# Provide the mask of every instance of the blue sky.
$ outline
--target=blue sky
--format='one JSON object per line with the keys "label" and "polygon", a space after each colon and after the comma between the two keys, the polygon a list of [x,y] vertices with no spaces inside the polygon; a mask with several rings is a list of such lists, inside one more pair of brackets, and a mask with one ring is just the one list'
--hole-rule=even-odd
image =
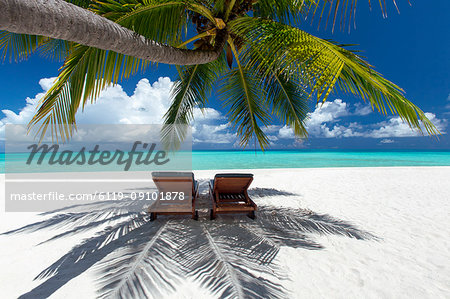
{"label": "blue sky", "polygon": [[[408,5],[406,0],[397,0],[401,14],[398,14],[390,1],[386,1],[388,5],[388,18],[383,19],[378,6],[374,4],[370,13],[367,1],[359,1],[356,28],[349,33],[336,30],[333,35],[330,30],[324,31],[306,23],[300,28],[317,36],[346,44],[358,44],[353,48],[365,51],[361,54],[381,73],[406,91],[406,96],[430,116],[443,132],[449,131],[450,118],[450,63],[449,54],[450,2],[446,0],[432,1],[412,1],[412,8]],[[417,137],[395,117],[386,117],[369,111],[362,101],[347,95],[330,94],[328,103],[319,110],[311,103],[310,137],[306,140],[296,140],[289,129],[276,122],[266,130],[272,141],[272,148],[404,149],[450,149],[450,137],[445,133],[438,140],[428,137]],[[175,67],[161,66],[157,70],[149,69],[144,73],[139,74],[104,93],[96,105],[87,108],[84,114],[79,114],[79,121],[87,123],[138,122],[157,122],[167,106],[168,94],[172,81],[176,79]],[[43,79],[56,76],[61,63],[52,62],[35,55],[28,60],[18,63],[4,62],[0,64],[0,124],[27,122],[34,109],[34,104],[52,81]],[[236,148],[236,137],[232,129],[227,124],[226,111],[214,95],[210,98],[209,113],[203,116],[199,113],[194,126],[194,149],[209,149]]]}

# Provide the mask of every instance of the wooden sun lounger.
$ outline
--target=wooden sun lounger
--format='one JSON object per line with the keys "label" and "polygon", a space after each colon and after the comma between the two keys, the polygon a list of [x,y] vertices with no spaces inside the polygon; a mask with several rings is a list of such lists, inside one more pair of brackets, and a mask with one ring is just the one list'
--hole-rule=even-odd
{"label": "wooden sun lounger", "polygon": [[235,174],[231,173],[229,174],[216,174],[214,180],[210,180],[210,195],[212,203],[212,208],[210,212],[210,216],[211,220],[215,219],[217,214],[234,213],[246,213],[249,218],[256,219],[255,211],[257,210],[257,206],[249,197],[247,192],[248,188],[253,180],[253,174]]}
{"label": "wooden sun lounger", "polygon": [[[193,220],[198,220],[198,213],[195,209],[195,202],[198,195],[198,182],[196,181],[192,172],[152,172],[152,178],[160,194],[163,192],[185,192],[185,200],[176,202],[157,201],[153,205],[149,207],[150,219],[152,222],[156,219],[158,214],[163,215],[174,215],[191,214]],[[192,193],[188,195],[187,193]]]}

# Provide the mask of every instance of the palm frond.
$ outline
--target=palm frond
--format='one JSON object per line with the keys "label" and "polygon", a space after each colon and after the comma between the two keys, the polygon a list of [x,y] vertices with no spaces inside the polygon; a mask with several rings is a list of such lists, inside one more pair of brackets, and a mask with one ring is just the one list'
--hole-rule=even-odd
{"label": "palm frond", "polygon": [[[49,126],[53,136],[59,137],[63,141],[71,137],[75,126],[75,115],[79,107],[84,105],[89,100],[93,102],[104,88],[119,81],[119,79],[126,78],[137,72],[139,68],[145,69],[149,63],[139,59],[112,52],[76,45],[72,53],[68,57],[61,71],[55,84],[44,97],[37,113],[30,123],[30,127],[39,123],[38,134],[44,135]],[[127,5],[113,1],[106,0],[97,3],[94,9],[97,13],[101,13],[123,25],[128,26],[139,33],[147,37],[161,42],[174,43],[179,43],[185,24],[187,3],[192,7],[196,5],[195,1],[150,1],[142,3],[132,1]],[[167,130],[173,133],[177,130],[183,130],[186,126],[168,126]],[[177,132],[172,139],[182,138],[184,132]],[[49,47],[46,53],[51,53],[56,47]],[[196,89],[201,92],[204,86],[196,85]],[[212,67],[208,74],[213,74],[213,70],[218,71]],[[213,67],[215,62],[208,66]],[[207,67],[201,67],[204,71]]]}
{"label": "palm frond", "polygon": [[424,112],[404,97],[403,90],[391,82],[385,79],[366,62],[354,52],[343,48],[337,44],[313,36],[299,29],[266,19],[247,17],[243,17],[232,22],[231,27],[234,33],[244,38],[248,44],[244,55],[250,60],[249,65],[260,70],[275,70],[287,72],[294,72],[308,84],[310,95],[316,94],[317,102],[326,101],[330,92],[337,89],[361,97],[364,101],[368,100],[373,109],[377,109],[381,113],[386,114],[388,108],[392,114],[397,114],[412,127],[421,131],[420,120],[429,134],[439,134],[438,130],[426,116]]}
{"label": "palm frond", "polygon": [[75,128],[75,114],[80,106],[84,107],[89,100],[92,102],[98,97],[101,91],[109,85],[117,83],[121,79],[126,78],[135,73],[140,69],[144,70],[148,66],[148,62],[135,58],[109,51],[106,51],[81,45],[75,45],[69,55],[64,64],[56,81],[43,98],[36,114],[30,122],[29,126],[39,125],[38,133],[43,137],[50,125],[52,135],[64,142],[66,139],[70,138]]}
{"label": "palm frond", "polygon": [[263,82],[267,92],[267,97],[271,102],[275,114],[282,122],[292,128],[296,136],[303,138],[308,136],[308,134],[305,123],[306,122],[309,108],[308,105],[308,95],[302,87],[302,83],[294,77],[290,77],[285,73],[281,72],[279,73],[273,72],[272,75]]}
{"label": "palm frond", "polygon": [[10,62],[11,61],[21,61],[27,59],[31,54],[35,52],[38,47],[42,44],[44,38],[39,36],[33,35],[21,34],[13,33],[5,31],[0,31],[0,59],[4,60],[8,58]]}
{"label": "palm frond", "polygon": [[[5,31],[0,31],[0,59],[4,60],[9,59],[9,61],[19,61],[26,60],[28,57],[39,49],[41,50],[45,57],[57,60],[62,60],[65,55],[67,54],[66,49],[68,49],[68,42],[66,41],[56,40],[41,36],[24,34],[13,33]],[[94,2],[90,0],[65,0],[65,1],[84,8],[86,8]]]}
{"label": "palm frond", "polygon": [[25,60],[32,54],[36,52],[41,53],[43,57],[59,61],[62,61],[67,55],[70,49],[72,43],[63,40],[53,39],[41,36],[22,34],[13,33],[5,31],[0,31],[0,59],[4,60],[8,58],[17,62],[20,61]]}
{"label": "palm frond", "polygon": [[[326,30],[329,23],[332,22],[332,31],[334,31],[338,20],[340,29],[343,30],[347,27],[349,32],[352,24],[356,29],[356,18],[357,0],[315,0],[313,1],[309,1],[308,13],[307,14],[311,19],[311,23],[313,23],[315,18],[319,18],[318,23],[318,29],[324,22],[325,26]],[[383,18],[387,18],[387,9],[386,0],[378,0]],[[392,0],[392,1],[398,13],[399,11],[396,0]],[[368,0],[369,9],[371,9],[371,0]],[[405,1],[411,6],[410,0]]]}
{"label": "palm frond", "polygon": [[180,67],[180,78],[174,84],[171,91],[171,95],[172,103],[164,117],[164,125],[162,129],[162,140],[168,149],[177,149],[179,145],[185,136],[187,127],[193,119],[193,112],[196,107],[201,109],[205,108],[209,96],[216,81],[226,68],[223,55],[219,59],[208,64],[191,66],[184,67]]}
{"label": "palm frond", "polygon": [[212,9],[213,12],[218,16],[224,16],[226,11],[227,3],[230,1],[226,0],[222,0],[210,1],[212,0],[209,1],[209,5],[213,6]]}
{"label": "palm frond", "polygon": [[228,19],[230,15],[230,14],[234,7],[236,3],[236,0],[230,0],[226,2],[225,9],[224,20],[227,21],[228,21]]}
{"label": "palm frond", "polygon": [[181,35],[184,31],[186,26],[187,18],[185,11],[187,5],[182,1],[177,1],[157,0],[141,2],[133,1],[123,1],[119,2],[111,0],[103,0],[96,3],[93,7],[93,11],[119,24],[124,27],[128,28],[147,38],[162,43],[173,44],[179,44],[181,40]]}
{"label": "palm frond", "polygon": [[299,23],[305,18],[306,14],[309,9],[315,2],[315,0],[260,0],[255,3],[253,7],[254,11],[254,17],[260,17],[275,20],[286,24],[290,24],[293,20],[295,23]]}
{"label": "palm frond", "polygon": [[230,121],[237,129],[237,133],[241,140],[240,145],[246,147],[254,136],[255,146],[257,141],[262,151],[269,145],[269,141],[267,137],[260,127],[260,123],[263,125],[268,125],[270,117],[267,111],[266,101],[260,99],[265,99],[265,94],[260,84],[260,78],[254,73],[241,64],[238,54],[233,43],[229,42],[237,63],[237,67],[230,70],[221,80],[221,87],[219,91],[219,96],[224,103],[229,109],[229,117]]}
{"label": "palm frond", "polygon": [[178,45],[181,41],[182,34],[187,31],[187,11],[199,13],[207,18],[215,25],[216,20],[212,12],[198,1],[192,0],[155,0],[140,2],[129,0],[118,2],[114,0],[103,0],[98,2],[92,9],[97,13],[152,40],[173,45]]}
{"label": "palm frond", "polygon": [[38,49],[38,52],[45,58],[50,59],[56,61],[64,61],[67,56],[69,53],[73,44],[73,43],[67,41],[56,39],[52,39],[46,38],[43,42]]}
{"label": "palm frond", "polygon": [[65,1],[73,4],[77,6],[85,8],[89,8],[91,5],[95,3],[95,0],[65,0]]}
{"label": "palm frond", "polygon": [[[261,88],[267,92],[267,98],[268,104],[272,109],[272,113],[276,115],[283,123],[291,127],[294,131],[295,135],[301,138],[307,137],[308,134],[305,123],[308,113],[308,95],[305,84],[298,75],[287,69],[286,70],[264,69],[264,64],[259,64],[262,68],[256,68],[255,73],[260,73],[261,79]],[[251,51],[243,49],[243,52],[246,53],[244,64],[256,66],[251,62],[254,60],[264,60],[265,58],[260,52],[255,49]]]}

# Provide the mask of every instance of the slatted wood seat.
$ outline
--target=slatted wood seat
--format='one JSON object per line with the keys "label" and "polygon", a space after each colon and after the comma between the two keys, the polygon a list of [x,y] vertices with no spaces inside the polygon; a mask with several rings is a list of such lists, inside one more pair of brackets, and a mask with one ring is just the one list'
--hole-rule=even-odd
{"label": "slatted wood seat", "polygon": [[231,174],[217,174],[214,179],[210,181],[210,195],[212,203],[212,208],[210,212],[210,216],[211,220],[215,219],[217,214],[234,213],[246,213],[250,218],[255,219],[255,212],[257,208],[256,204],[250,199],[247,192],[248,188],[253,180],[253,175],[251,174],[229,173]]}
{"label": "slatted wood seat", "polygon": [[171,201],[157,200],[149,207],[148,211],[150,214],[150,220],[153,221],[157,218],[157,215],[175,215],[190,214],[194,220],[198,220],[198,213],[195,209],[195,202],[198,195],[198,183],[195,179],[193,172],[152,172],[152,178],[160,194],[164,194],[168,192],[183,192],[185,196],[185,200]]}

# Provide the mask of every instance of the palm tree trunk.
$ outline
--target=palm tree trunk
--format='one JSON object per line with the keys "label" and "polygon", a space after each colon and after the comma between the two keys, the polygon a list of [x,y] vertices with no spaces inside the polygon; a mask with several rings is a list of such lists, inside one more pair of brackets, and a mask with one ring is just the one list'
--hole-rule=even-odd
{"label": "palm tree trunk", "polygon": [[0,30],[17,33],[43,36],[75,42],[88,46],[116,52],[154,62],[179,65],[191,65],[208,63],[218,58],[225,44],[228,34],[226,30],[217,33],[215,49],[211,50],[194,50],[180,49],[152,41],[97,14],[62,0],[0,0]]}

